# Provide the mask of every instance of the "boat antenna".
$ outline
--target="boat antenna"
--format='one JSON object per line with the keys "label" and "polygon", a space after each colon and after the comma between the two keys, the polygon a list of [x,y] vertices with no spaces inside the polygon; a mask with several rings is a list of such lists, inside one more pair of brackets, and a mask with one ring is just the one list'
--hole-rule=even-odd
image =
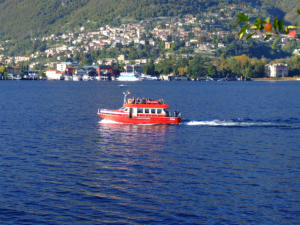
{"label": "boat antenna", "polygon": [[124,97],[123,101],[123,105],[126,104],[127,100],[127,95],[131,94],[130,91],[127,90],[126,92],[123,92]]}

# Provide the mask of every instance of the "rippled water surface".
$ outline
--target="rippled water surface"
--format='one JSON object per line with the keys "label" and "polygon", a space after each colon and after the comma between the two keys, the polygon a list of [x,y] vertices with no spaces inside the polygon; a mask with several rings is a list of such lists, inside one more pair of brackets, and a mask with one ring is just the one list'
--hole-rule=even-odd
{"label": "rippled water surface", "polygon": [[[274,83],[260,82],[145,82],[129,83],[107,82],[77,82],[1,81],[0,86],[1,94],[0,111],[0,224],[222,224],[298,224],[300,219],[300,82],[278,82]],[[96,116],[97,108],[119,108],[122,103],[122,93],[128,89],[136,96],[163,98],[171,105],[172,109],[181,111],[185,120],[179,125],[126,125],[106,123]]]}

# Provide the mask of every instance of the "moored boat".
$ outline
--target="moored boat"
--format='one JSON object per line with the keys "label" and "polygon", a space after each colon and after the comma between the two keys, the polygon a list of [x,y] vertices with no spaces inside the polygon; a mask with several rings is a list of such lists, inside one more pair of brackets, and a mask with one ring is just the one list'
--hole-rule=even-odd
{"label": "moored boat", "polygon": [[141,81],[143,80],[141,76],[142,68],[140,66],[136,65],[126,65],[125,70],[125,71],[120,73],[120,76],[115,80],[120,81]]}
{"label": "moored boat", "polygon": [[65,75],[63,76],[65,81],[69,81],[73,80],[72,76],[70,75]]}
{"label": "moored boat", "polygon": [[84,74],[82,77],[83,82],[84,81],[88,81],[92,79],[91,78],[88,74]]}
{"label": "moored boat", "polygon": [[75,75],[75,73],[72,77],[73,81],[78,81],[82,80],[82,77],[79,75]]}
{"label": "moored boat", "polygon": [[119,78],[118,76],[117,81],[141,81],[142,79],[140,75],[140,74],[132,72],[121,72]]}
{"label": "moored boat", "polygon": [[150,81],[155,80],[157,80],[155,81],[159,80],[157,76],[153,76],[145,74],[142,74],[141,77],[142,79],[147,81],[148,80],[152,80]]}
{"label": "moored boat", "polygon": [[169,105],[165,103],[162,99],[158,100],[151,100],[148,98],[127,98],[128,93],[124,93],[124,103],[122,108],[116,110],[104,109],[98,109],[98,114],[102,119],[111,121],[119,123],[146,124],[179,124],[181,121],[181,114],[176,111],[172,113],[168,112]]}

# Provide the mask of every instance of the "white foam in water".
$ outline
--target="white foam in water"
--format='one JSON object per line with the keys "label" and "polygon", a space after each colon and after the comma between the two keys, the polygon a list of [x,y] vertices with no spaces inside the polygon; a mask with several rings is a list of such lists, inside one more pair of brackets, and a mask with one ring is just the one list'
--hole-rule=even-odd
{"label": "white foam in water", "polygon": [[[212,126],[231,127],[257,127],[261,126],[263,127],[286,126],[283,124],[281,124],[269,122],[243,122],[229,121],[213,120],[211,121],[189,121],[183,122],[180,124],[191,126]],[[104,124],[123,124],[121,123],[110,120],[104,120],[106,119],[99,121],[99,123]],[[152,124],[141,124],[144,125],[154,125]]]}
{"label": "white foam in water", "polygon": [[268,122],[243,122],[227,121],[214,120],[210,121],[190,121],[182,123],[185,125],[194,126],[226,126],[230,127],[237,126],[241,127],[258,126],[275,126],[275,124]]}
{"label": "white foam in water", "polygon": [[121,123],[110,120],[104,120],[106,119],[99,121],[99,123],[104,124],[119,124]]}

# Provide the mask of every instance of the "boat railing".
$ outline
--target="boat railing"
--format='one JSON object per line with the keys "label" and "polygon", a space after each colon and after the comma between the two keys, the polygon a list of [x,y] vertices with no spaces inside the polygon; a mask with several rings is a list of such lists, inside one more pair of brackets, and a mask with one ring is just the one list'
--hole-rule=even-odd
{"label": "boat railing", "polygon": [[141,98],[137,97],[139,98],[129,98],[128,101],[129,104],[165,104],[164,100],[162,99],[156,100],[152,100],[149,98]]}
{"label": "boat railing", "polygon": [[181,116],[181,112],[177,111],[172,112],[166,111],[165,110],[165,114],[167,117],[171,117],[180,118]]}
{"label": "boat railing", "polygon": [[174,111],[173,113],[173,117],[181,117],[181,113],[177,111]]}

